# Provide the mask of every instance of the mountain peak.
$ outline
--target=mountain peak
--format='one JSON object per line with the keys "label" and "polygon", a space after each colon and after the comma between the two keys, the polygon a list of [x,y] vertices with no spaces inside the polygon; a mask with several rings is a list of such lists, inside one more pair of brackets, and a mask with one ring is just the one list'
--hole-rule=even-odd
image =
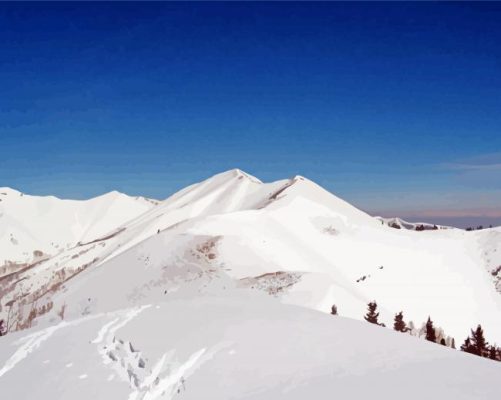
{"label": "mountain peak", "polygon": [[131,197],[127,195],[116,190],[112,190],[101,195],[94,197],[94,199],[98,198],[107,199],[112,199],[122,197]]}
{"label": "mountain peak", "polygon": [[208,179],[219,178],[235,178],[242,179],[244,178],[256,183],[262,184],[262,181],[238,168],[234,168],[215,175],[211,178]]}

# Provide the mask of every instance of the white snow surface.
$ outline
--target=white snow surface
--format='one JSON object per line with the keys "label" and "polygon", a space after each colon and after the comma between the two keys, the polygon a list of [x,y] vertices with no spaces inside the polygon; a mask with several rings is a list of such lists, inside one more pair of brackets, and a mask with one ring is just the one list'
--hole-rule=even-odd
{"label": "white snow surface", "polygon": [[165,399],[328,399],[334,396],[343,399],[383,398],[399,400],[404,392],[407,399],[437,398],[452,399],[496,399],[499,394],[497,382],[501,369],[498,363],[463,353],[380,327],[340,317],[336,317],[299,307],[284,305],[264,295],[228,291],[225,295],[211,296],[200,295],[195,298],[174,299],[157,304],[83,317],[71,323],[62,323],[28,335],[22,331],[2,338],[0,358],[5,364],[0,381],[3,393],[14,399]]}
{"label": "white snow surface", "polygon": [[30,196],[9,188],[0,188],[0,265],[9,262],[23,263],[32,261],[34,257],[33,251],[38,251],[48,255],[54,255],[80,242],[89,241],[107,233],[114,228],[143,213],[154,206],[155,202],[144,198],[134,198],[118,192],[111,192],[89,200],[80,201],[74,200],[64,200],[51,196]]}
{"label": "white snow surface", "polygon": [[[239,170],[231,170],[189,187],[160,202],[113,193],[83,202],[26,196],[10,189],[0,189],[0,259],[15,261],[0,270],[0,319],[7,321],[10,333],[0,339],[0,385],[13,398],[89,399],[168,399],[172,398],[277,399],[331,398],[333,393],[347,399],[378,398],[423,398],[431,386],[434,398],[496,399],[495,376],[499,376],[501,364],[469,355],[362,322],[368,301],[376,300],[380,309],[380,320],[390,327],[395,313],[403,310],[405,319],[419,327],[430,315],[436,326],[455,339],[457,348],[473,328],[482,323],[488,342],[501,344],[501,300],[498,268],[501,264],[501,228],[470,232],[454,229],[417,231],[391,228],[300,176],[267,184]],[[326,315],[335,303],[341,316]]]}

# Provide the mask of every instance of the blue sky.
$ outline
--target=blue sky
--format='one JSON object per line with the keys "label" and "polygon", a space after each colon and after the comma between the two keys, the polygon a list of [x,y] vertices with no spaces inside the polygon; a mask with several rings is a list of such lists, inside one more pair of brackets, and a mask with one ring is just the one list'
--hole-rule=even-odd
{"label": "blue sky", "polygon": [[86,198],[111,190],[162,198],[189,184],[227,169],[238,167],[266,181],[303,174],[366,211],[391,215],[460,218],[474,216],[501,217],[501,3],[279,3],[66,3],[0,3],[0,186],[10,186],[31,194],[54,194],[61,197]]}

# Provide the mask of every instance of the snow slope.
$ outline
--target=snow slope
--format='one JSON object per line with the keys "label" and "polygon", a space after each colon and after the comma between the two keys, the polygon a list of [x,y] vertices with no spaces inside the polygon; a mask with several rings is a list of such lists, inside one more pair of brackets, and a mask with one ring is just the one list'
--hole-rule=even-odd
{"label": "snow slope", "polygon": [[475,246],[481,250],[481,259],[486,269],[487,270],[496,286],[497,290],[501,293],[501,227],[496,227],[472,232],[472,236],[476,242]]}
{"label": "snow slope", "polygon": [[[481,371],[469,381],[485,390],[485,398],[493,398],[486,378],[499,371],[498,365],[464,355],[382,329],[323,314],[335,303],[341,316],[362,320],[368,301],[377,300],[382,321],[390,326],[395,313],[402,310],[407,321],[414,323],[416,335],[423,322],[431,315],[440,336],[459,345],[473,327],[481,323],[490,342],[501,343],[501,297],[496,290],[498,276],[492,272],[499,261],[500,230],[468,231],[453,229],[419,231],[393,229],[301,176],[266,184],[239,170],[231,170],[188,187],[154,206],[146,200],[122,197],[80,217],[80,230],[72,231],[57,215],[67,215],[54,206],[51,218],[58,221],[54,224],[38,219],[37,224],[62,243],[71,243],[63,249],[0,278],[0,319],[6,319],[10,334],[0,339],[0,354],[4,357],[5,384],[22,398],[31,398],[30,388],[12,386],[26,370],[35,371],[55,361],[62,386],[45,383],[43,373],[37,380],[49,398],[72,398],[77,387],[88,397],[109,394],[113,398],[166,398],[179,389],[189,398],[201,398],[204,388],[211,387],[216,398],[279,398],[287,393],[294,398],[304,398],[306,392],[327,393],[342,384],[346,398],[360,398],[358,374],[366,375],[382,392],[390,387],[390,377],[407,382],[417,370],[431,370],[424,380],[445,393],[447,384],[459,388],[454,398],[475,398],[472,383],[462,384],[467,368]],[[125,372],[108,359],[102,340],[111,340],[128,325],[138,331],[125,339],[142,350],[152,344],[146,367]],[[242,358],[219,358],[227,333],[235,327],[234,340],[244,347]],[[290,376],[289,363],[306,376],[304,386],[278,380],[277,375]],[[126,366],[140,356],[119,341],[120,365]],[[71,363],[67,354],[85,366],[78,374],[59,367]],[[35,231],[23,212],[11,212],[17,223]],[[216,329],[213,340],[202,346],[203,336],[190,332],[198,330],[206,332]],[[272,355],[299,352],[279,365],[272,363]],[[332,324],[342,339],[327,339],[324,324]],[[310,360],[306,355],[317,342],[322,344],[322,353]],[[267,366],[260,380],[254,376],[259,369],[253,353]],[[195,382],[189,395],[182,382],[188,373]],[[264,342],[258,324],[273,330]],[[69,348],[53,359],[54,348],[60,344]],[[395,365],[395,372],[380,374],[380,366]],[[31,328],[32,337],[13,342],[29,332],[14,332]],[[367,371],[356,354],[368,356]],[[302,330],[310,319],[314,333]],[[91,341],[93,352],[79,353]],[[84,204],[101,204],[106,195]],[[371,343],[382,351],[373,353],[368,347]],[[11,232],[11,223],[6,223],[0,229]],[[123,377],[137,383],[124,386]],[[177,353],[181,347],[187,349],[180,359]],[[415,387],[416,399],[425,392]],[[204,359],[203,365],[213,363],[211,368],[197,367]],[[350,344],[343,354],[343,340]],[[353,364],[346,364],[349,357],[355,357]],[[278,343],[289,337],[281,348]],[[77,342],[77,350],[68,349]],[[14,201],[9,210],[18,208]]]}
{"label": "snow slope", "polygon": [[307,398],[324,399],[335,397],[345,399],[383,398],[388,399],[420,399],[428,397],[450,399],[498,399],[497,379],[501,371],[499,363],[462,353],[372,325],[292,306],[286,306],[262,295],[251,295],[242,290],[217,296],[202,295],[195,298],[173,299],[156,304],[93,315],[60,323],[45,330],[14,334],[4,337],[0,349],[0,380],[2,392],[15,399],[149,399],[303,399]]}
{"label": "snow slope", "polygon": [[52,196],[43,197],[26,195],[13,189],[0,187],[0,265],[7,263],[25,263],[30,262],[37,258],[35,251],[50,256],[58,253],[80,242],[89,241],[111,231],[116,227],[133,218],[142,214],[154,206],[157,202],[140,197],[133,198],[118,192],[112,192],[86,201],[62,200]]}
{"label": "snow slope", "polygon": [[[140,291],[138,297],[147,301],[150,294],[140,292],[146,276],[159,280],[166,265],[182,269],[188,265],[222,271],[243,287],[259,282],[255,287],[269,291],[278,272],[287,287],[271,289],[283,301],[325,311],[335,302],[342,315],[361,319],[370,300],[379,301],[382,319],[389,324],[395,312],[403,310],[407,318],[419,326],[431,315],[437,324],[458,340],[467,335],[471,327],[481,322],[489,334],[501,343],[501,298],[495,289],[492,275],[485,267],[485,246],[475,233],[454,229],[417,232],[390,228],[302,177],[265,184],[239,170],[233,170],[215,176],[201,183],[188,187],[128,222],[99,237],[96,232],[85,238],[94,240],[76,245],[43,262],[0,281],[2,313],[14,312],[13,325],[33,325],[26,319],[36,301],[38,308],[57,300],[53,313],[66,304],[67,312],[77,308],[74,302],[55,296],[61,287],[83,285],[82,299],[99,285],[110,287],[117,278],[130,273],[130,281],[124,280],[123,296]],[[93,273],[80,274],[88,268],[100,270],[107,278],[93,278]],[[71,278],[71,285],[62,285]],[[24,303],[18,302],[21,292]]]}
{"label": "snow slope", "polygon": [[[52,301],[59,284],[76,275],[85,287],[82,299],[97,285],[92,274],[79,274],[88,267],[104,269],[107,276],[100,284],[107,285],[131,269],[130,287],[123,288],[125,294],[139,290],[134,285],[143,283],[143,274],[131,266],[144,262],[155,280],[166,263],[183,267],[188,264],[200,267],[201,259],[191,256],[190,252],[200,253],[211,268],[222,270],[244,286],[261,276],[258,287],[267,289],[270,274],[280,272],[288,283],[287,290],[277,289],[283,301],[325,311],[329,310],[332,303],[336,303],[342,315],[361,319],[368,301],[375,300],[380,304],[383,319],[389,324],[394,313],[402,310],[418,327],[429,315],[451,335],[459,339],[467,335],[471,327],[481,322],[489,334],[501,342],[500,298],[493,284],[493,276],[485,269],[484,246],[474,233],[454,229],[418,232],[390,228],[331,194],[312,182],[302,177],[265,184],[239,170],[232,170],[185,189],[131,220],[88,243],[82,243],[0,283],[4,314],[12,308],[4,306],[19,297],[19,293],[29,292],[40,308],[43,300]],[[31,310],[24,303],[20,312],[25,319]],[[63,299],[58,307],[66,304],[69,312],[73,303]],[[121,271],[108,267],[118,263]]]}

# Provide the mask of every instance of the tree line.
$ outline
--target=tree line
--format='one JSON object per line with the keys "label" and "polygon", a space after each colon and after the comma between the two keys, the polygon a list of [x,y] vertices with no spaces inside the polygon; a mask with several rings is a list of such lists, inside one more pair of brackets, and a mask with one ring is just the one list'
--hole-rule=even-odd
{"label": "tree line", "polygon": [[[480,225],[475,228],[471,226],[468,227],[464,230],[469,231],[478,230],[482,230],[484,229],[483,225]],[[493,224],[489,225],[489,229],[490,228],[494,227],[491,225]]]}
{"label": "tree line", "polygon": [[[485,338],[483,330],[480,323],[475,330],[471,329],[471,333],[460,347],[461,351],[476,355],[481,357],[488,358],[492,360],[501,361],[501,347],[497,347],[496,344],[489,345]],[[431,342],[446,346],[448,346],[444,337],[439,338],[436,329],[431,318],[429,316],[425,326],[425,339]],[[367,304],[368,310],[364,316],[364,320],[370,323],[384,327],[387,325],[379,321],[379,314],[376,301],[372,301]],[[393,324],[393,330],[403,333],[411,332],[412,328],[408,326],[404,319],[403,312],[401,311],[395,314]],[[338,310],[336,304],[331,307],[331,315],[338,315]],[[449,341],[449,347],[456,349],[454,337]]]}

